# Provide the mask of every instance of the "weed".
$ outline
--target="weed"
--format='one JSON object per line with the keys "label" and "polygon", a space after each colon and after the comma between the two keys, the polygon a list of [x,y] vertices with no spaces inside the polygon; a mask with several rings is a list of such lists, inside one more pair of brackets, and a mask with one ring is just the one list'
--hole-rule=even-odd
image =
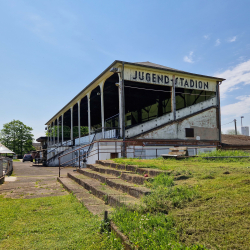
{"label": "weed", "polygon": [[[171,243],[168,243],[164,237],[156,237],[154,230],[150,231],[153,234],[155,245],[154,249],[161,249],[160,244],[166,245],[172,244],[172,249],[183,249],[177,247],[176,242],[190,247],[186,249],[204,249],[200,247],[205,246],[210,249],[248,249],[250,240],[249,228],[250,220],[250,198],[249,194],[250,158],[230,158],[204,159],[203,156],[249,156],[249,153],[241,151],[215,151],[215,152],[199,155],[203,157],[196,157],[179,161],[174,159],[165,159],[160,158],[147,160],[141,159],[114,159],[114,161],[124,164],[136,165],[151,168],[156,168],[167,171],[170,177],[174,179],[173,186],[167,184],[172,182],[167,179],[163,178],[165,184],[161,185],[161,181],[151,181],[145,184],[152,189],[152,193],[143,199],[145,205],[144,208],[138,209],[138,218],[148,213],[152,218],[157,215],[163,219],[167,213],[173,220],[173,226],[176,230],[170,231],[175,233],[175,237],[171,239]],[[143,249],[152,249],[141,241],[146,241],[144,237],[150,228],[140,227],[136,218],[128,212],[124,212],[121,222],[115,221],[134,242],[139,242],[139,246]],[[175,180],[181,176],[186,176],[190,178]],[[194,248],[195,243],[201,244],[201,246]],[[126,228],[126,223],[132,227]],[[157,231],[162,233],[163,228]]]}
{"label": "weed", "polygon": [[107,194],[103,196],[103,201],[104,199],[105,204],[108,204],[108,195]]}
{"label": "weed", "polygon": [[81,205],[73,195],[66,195],[64,196],[49,197],[32,199],[6,199],[0,196],[1,209],[0,218],[1,227],[0,238],[0,249],[87,249],[94,250],[99,249],[123,249],[120,241],[112,234],[106,233],[100,234],[99,229],[100,221],[99,217],[92,215],[85,207]]}
{"label": "weed", "polygon": [[129,210],[124,207],[119,207],[113,214],[112,220],[118,225],[122,232],[126,234],[131,242],[135,245],[136,249],[159,249],[163,250],[170,249],[206,249],[205,247],[201,246],[194,245],[190,248],[186,248],[185,246],[178,242],[178,235],[173,218],[162,213],[145,213],[138,211],[133,211]]}

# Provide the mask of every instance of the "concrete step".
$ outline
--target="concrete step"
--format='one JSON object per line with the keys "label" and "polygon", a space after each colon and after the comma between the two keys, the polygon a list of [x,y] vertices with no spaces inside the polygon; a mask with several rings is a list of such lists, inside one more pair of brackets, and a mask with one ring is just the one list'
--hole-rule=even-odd
{"label": "concrete step", "polygon": [[98,164],[87,164],[87,167],[93,170],[94,171],[105,174],[109,174],[120,178],[124,180],[135,184],[141,185],[145,184],[143,183],[149,179],[149,177],[145,177],[131,172],[129,171],[116,169],[108,167]]}
{"label": "concrete step", "polygon": [[158,175],[164,173],[169,174],[172,172],[170,171],[166,171],[158,169],[148,168],[142,168],[138,166],[134,165],[128,165],[120,164],[116,163],[111,160],[97,160],[96,163],[103,166],[112,168],[125,171],[133,172],[138,174],[143,175],[147,174],[150,177],[154,177]]}
{"label": "concrete step", "polygon": [[140,200],[125,193],[123,193],[104,184],[96,180],[79,173],[68,173],[68,177],[70,178],[90,192],[90,193],[94,195],[105,202],[105,204],[107,204],[111,206],[126,206],[133,209],[133,208],[137,207],[142,204]]}
{"label": "concrete step", "polygon": [[105,203],[104,201],[99,199],[92,194],[90,194],[88,190],[85,189],[81,186],[71,179],[67,177],[57,177],[58,180],[63,186],[66,190],[74,194],[79,201],[91,212],[95,215],[99,215],[99,216],[103,217],[104,211],[107,211],[112,212],[113,208]]}
{"label": "concrete step", "polygon": [[150,194],[151,190],[143,186],[127,182],[113,175],[100,173],[87,168],[85,169],[78,169],[78,172],[84,175],[97,180],[103,183],[105,183],[112,188],[114,188],[119,191],[126,193],[136,198],[140,198],[141,196]]}

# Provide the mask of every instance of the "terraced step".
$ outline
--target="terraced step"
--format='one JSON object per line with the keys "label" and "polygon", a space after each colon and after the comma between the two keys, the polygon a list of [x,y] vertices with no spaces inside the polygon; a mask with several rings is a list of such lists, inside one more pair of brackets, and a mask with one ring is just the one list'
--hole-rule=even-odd
{"label": "terraced step", "polygon": [[134,173],[132,173],[129,171],[115,169],[98,164],[89,164],[86,166],[94,171],[95,171],[100,173],[113,175],[122,179],[129,182],[140,185],[143,185],[145,181],[146,181],[150,178],[149,177],[145,177]]}
{"label": "terraced step", "polygon": [[122,206],[124,205],[131,208],[134,208],[135,206],[142,205],[141,201],[131,196],[121,192],[108,186],[103,184],[96,180],[88,177],[79,173],[68,173],[68,177],[75,181],[77,183],[82,186],[92,194],[94,195],[105,202],[105,204],[109,204],[111,206]]}
{"label": "terraced step", "polygon": [[124,173],[129,173],[129,171],[115,169],[108,167],[98,164],[87,164],[87,167],[93,170],[94,171],[100,172],[100,173],[113,175],[117,177],[119,177]]}
{"label": "terraced step", "polygon": [[132,172],[142,175],[146,174],[150,177],[154,177],[158,175],[164,173],[169,174],[172,172],[170,171],[166,171],[158,169],[148,168],[140,168],[139,166],[133,165],[128,165],[120,164],[116,163],[111,160],[99,160],[95,162],[98,164],[107,167],[120,170]]}
{"label": "terraced step", "polygon": [[88,193],[90,192],[88,191],[71,179],[66,177],[57,177],[58,181],[63,185],[65,189],[74,194],[79,201],[91,212],[95,215],[103,216],[105,210],[106,211],[112,212],[113,210],[112,206],[106,205],[104,201],[99,199],[92,194]]}
{"label": "terraced step", "polygon": [[78,169],[78,172],[84,175],[97,180],[103,183],[105,183],[112,188],[114,188],[119,191],[126,193],[127,193],[132,196],[138,198],[144,195],[147,195],[151,193],[151,190],[145,187],[136,185],[137,184],[130,183],[123,180],[113,175],[100,173],[87,168],[88,169]]}

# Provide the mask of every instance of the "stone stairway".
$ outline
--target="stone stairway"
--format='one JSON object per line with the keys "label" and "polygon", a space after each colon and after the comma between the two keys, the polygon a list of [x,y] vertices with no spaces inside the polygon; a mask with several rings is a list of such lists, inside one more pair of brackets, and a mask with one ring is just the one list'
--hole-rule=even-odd
{"label": "stone stairway", "polygon": [[140,199],[141,196],[150,194],[151,190],[143,185],[145,181],[165,171],[163,171],[156,169],[140,168],[137,166],[116,164],[112,161],[97,161],[96,164],[88,164],[86,168],[78,169],[77,172],[68,173],[67,177],[62,177],[58,179],[68,191],[72,192],[92,213],[101,215],[105,210],[112,211],[112,207],[124,205],[131,208],[137,207],[143,205]]}

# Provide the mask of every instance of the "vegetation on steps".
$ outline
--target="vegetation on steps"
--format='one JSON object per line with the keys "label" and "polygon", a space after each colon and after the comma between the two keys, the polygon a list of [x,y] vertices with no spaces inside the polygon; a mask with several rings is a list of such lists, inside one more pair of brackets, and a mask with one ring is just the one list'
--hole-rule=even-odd
{"label": "vegetation on steps", "polygon": [[[181,160],[175,160],[171,159],[165,160],[161,158],[149,160],[135,159],[115,159],[115,162],[123,164],[136,165],[167,170],[169,175],[155,177],[153,182],[147,183],[147,186],[152,188],[152,194],[142,199],[148,206],[139,209],[135,212],[122,208],[118,209],[113,215],[113,220],[119,227],[139,249],[249,249],[250,236],[249,232],[250,218],[250,162],[249,158],[224,158],[207,160],[199,157]],[[248,155],[250,154],[240,151],[220,151],[205,155],[207,156],[220,155],[227,156]],[[181,176],[184,178],[175,178]]]}

